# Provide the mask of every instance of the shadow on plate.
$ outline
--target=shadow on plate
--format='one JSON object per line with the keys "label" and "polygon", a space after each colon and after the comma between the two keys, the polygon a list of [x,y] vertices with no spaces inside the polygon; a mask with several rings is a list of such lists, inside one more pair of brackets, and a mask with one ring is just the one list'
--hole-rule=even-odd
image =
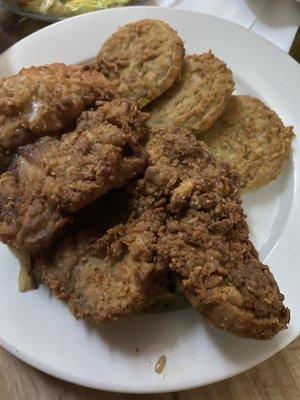
{"label": "shadow on plate", "polygon": [[[134,316],[130,316],[123,319],[109,322],[99,325],[85,322],[88,333],[92,335],[96,334],[107,344],[108,348],[112,348],[118,351],[132,355],[138,356],[142,353],[150,353],[155,352],[156,348],[161,348],[161,338],[164,337],[164,348],[166,352],[171,348],[176,347],[179,342],[198,326],[199,320],[199,314],[189,307],[188,309],[177,310],[166,313],[146,314],[141,314]],[[169,336],[165,334],[166,330],[171,332]],[[182,324],[177,324],[179,319]],[[173,313],[173,317],[169,314]]]}
{"label": "shadow on plate", "polygon": [[274,353],[274,348],[278,349],[283,347],[289,342],[288,338],[293,335],[293,327],[291,327],[287,330],[279,333],[273,339],[266,341],[261,341],[250,339],[239,338],[229,333],[220,330],[205,324],[204,329],[207,334],[223,356],[226,361],[236,365],[245,365],[253,363],[257,364],[257,360],[261,359],[261,363],[266,358],[266,354],[270,354]]}

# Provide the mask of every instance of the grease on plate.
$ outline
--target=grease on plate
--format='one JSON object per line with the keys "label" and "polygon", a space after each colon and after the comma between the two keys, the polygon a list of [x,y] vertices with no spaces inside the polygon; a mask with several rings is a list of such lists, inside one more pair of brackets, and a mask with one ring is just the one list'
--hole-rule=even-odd
{"label": "grease on plate", "polygon": [[20,265],[19,273],[18,278],[18,287],[20,292],[26,292],[30,290],[36,289],[37,287],[36,283],[32,275],[29,274],[30,257],[29,253],[21,252],[11,247],[10,248],[10,249],[14,255],[18,258]]}
{"label": "grease on plate", "polygon": [[155,372],[158,374],[160,374],[163,370],[166,364],[167,360],[166,356],[165,355],[161,355],[158,360],[155,366]]}

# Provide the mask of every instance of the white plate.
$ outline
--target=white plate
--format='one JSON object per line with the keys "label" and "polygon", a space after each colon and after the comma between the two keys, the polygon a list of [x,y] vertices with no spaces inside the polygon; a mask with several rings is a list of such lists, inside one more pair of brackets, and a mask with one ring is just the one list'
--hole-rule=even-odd
{"label": "white plate", "polygon": [[[90,387],[114,391],[139,393],[173,391],[204,385],[227,378],[256,365],[277,352],[297,337],[300,331],[300,286],[299,237],[300,213],[299,172],[299,141],[296,137],[293,158],[277,181],[245,199],[245,207],[248,213],[254,242],[260,251],[261,259],[269,264],[286,298],[286,304],[290,307],[292,318],[289,329],[267,342],[244,340],[205,325],[198,314],[190,309],[160,314],[140,315],[117,322],[96,327],[74,319],[64,303],[52,298],[45,287],[25,294],[20,294],[17,289],[18,263],[5,246],[0,245],[0,343],[13,354],[30,364],[57,377]],[[0,57],[0,72],[2,76],[17,72],[21,67],[59,61],[69,63],[81,63],[93,59],[103,41],[122,24],[143,18],[159,18],[169,22],[179,33],[185,42],[187,53],[200,53],[211,49],[219,57],[225,60],[234,73],[238,91],[258,96],[279,113],[285,123],[294,125],[296,132],[300,132],[300,66],[277,48],[255,34],[228,22],[204,15],[176,10],[145,7],[135,7],[88,14],[64,21],[46,28],[21,41]],[[167,355],[167,364],[162,377],[154,372],[155,362],[161,354]]]}

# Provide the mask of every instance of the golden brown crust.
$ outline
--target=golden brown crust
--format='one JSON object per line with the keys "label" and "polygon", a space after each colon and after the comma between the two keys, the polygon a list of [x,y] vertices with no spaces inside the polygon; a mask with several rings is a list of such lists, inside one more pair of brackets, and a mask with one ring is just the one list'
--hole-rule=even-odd
{"label": "golden brown crust", "polygon": [[74,131],[64,135],[60,138],[42,138],[34,144],[21,148],[9,170],[0,177],[1,190],[0,197],[0,237],[2,241],[20,250],[32,251],[48,246],[70,219],[72,214],[101,196],[112,188],[120,187],[144,169],[145,163],[145,154],[140,144],[144,134],[144,127],[146,115],[138,111],[136,105],[124,100],[114,100],[103,105],[96,110],[83,113],[78,122],[77,127]]}
{"label": "golden brown crust", "polygon": [[71,127],[74,122],[87,107],[93,106],[96,100],[109,100],[113,98],[113,85],[92,67],[72,66],[56,63],[37,67],[24,68],[17,74],[0,80],[0,146],[9,150],[14,150],[21,145],[30,143],[41,136],[58,134]]}
{"label": "golden brown crust", "polygon": [[274,278],[268,267],[259,262],[258,255],[249,239],[249,233],[241,203],[241,198],[238,181],[226,164],[218,164],[208,151],[207,147],[187,132],[162,130],[152,134],[147,149],[152,167],[148,167],[145,177],[148,192],[151,186],[153,194],[163,193],[167,200],[166,230],[157,242],[158,262],[167,266],[177,273],[182,291],[194,307],[205,316],[208,321],[214,325],[240,336],[258,339],[269,339],[286,326],[289,320],[289,310],[285,308],[282,302],[284,297],[280,293]]}
{"label": "golden brown crust", "polygon": [[245,191],[251,191],[256,190],[273,180],[278,176],[291,153],[291,145],[294,134],[292,127],[285,127],[277,114],[266,106],[258,99],[248,96],[232,96],[232,97],[224,113],[210,130],[201,135],[201,140],[205,141],[213,155],[218,159],[222,161],[228,162],[231,167],[239,176],[242,187]]}
{"label": "golden brown crust", "polygon": [[210,52],[199,55],[187,56],[184,61],[181,80],[154,102],[150,104],[148,110],[152,114],[148,124],[152,127],[165,128],[169,126],[179,127],[187,129],[197,134],[211,127],[224,110],[229,100],[231,94],[234,88],[234,84],[231,71],[227,68],[227,66]]}
{"label": "golden brown crust", "polygon": [[[97,231],[92,240],[81,239],[74,247],[72,240],[68,251],[49,251],[55,257],[53,262],[42,261],[37,264],[43,279],[57,295],[67,299],[72,311],[77,317],[99,321],[117,318],[143,309],[156,299],[155,294],[160,290],[161,278],[170,268],[177,276],[181,290],[194,307],[212,324],[240,336],[258,339],[268,339],[287,326],[290,312],[282,304],[283,298],[269,269],[259,261],[257,253],[249,239],[248,229],[242,207],[238,180],[225,164],[219,164],[209,153],[204,143],[197,141],[193,134],[180,130],[163,130],[151,133],[147,146],[149,165],[143,178],[129,185],[126,190],[125,204],[117,204],[117,210],[126,209],[125,216],[121,223],[113,220],[111,226],[103,232]],[[100,205],[108,220],[116,214],[104,205]],[[102,229],[107,225],[100,218],[97,222]],[[90,247],[80,251],[87,241]],[[78,252],[83,254],[77,259]],[[119,193],[115,198],[120,199]]]}
{"label": "golden brown crust", "polygon": [[154,302],[156,298],[151,294],[157,291],[155,281],[161,272],[159,265],[155,263],[154,255],[157,235],[163,224],[160,215],[155,215],[152,210],[139,210],[141,214],[137,211],[140,181],[125,189],[107,195],[96,204],[96,211],[92,210],[93,220],[88,223],[89,227],[83,229],[80,220],[86,221],[86,210],[79,218],[78,225],[67,233],[64,238],[51,248],[36,255],[32,258],[33,271],[36,277],[47,285],[57,297],[67,300],[72,313],[78,318],[98,322],[115,319],[126,315],[136,313],[149,306]]}
{"label": "golden brown crust", "polygon": [[140,21],[128,24],[122,27],[107,40],[103,45],[96,59],[96,68],[114,83],[120,96],[128,99],[135,100],[140,108],[141,108],[170,88],[179,75],[181,70],[184,54],[183,42],[169,25],[159,20],[144,19]]}

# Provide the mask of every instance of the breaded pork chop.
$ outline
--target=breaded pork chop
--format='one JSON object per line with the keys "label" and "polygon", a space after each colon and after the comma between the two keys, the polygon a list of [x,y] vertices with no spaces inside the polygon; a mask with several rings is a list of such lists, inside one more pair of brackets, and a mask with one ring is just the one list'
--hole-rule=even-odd
{"label": "breaded pork chop", "polygon": [[103,45],[96,59],[96,68],[116,85],[118,94],[122,97],[137,101],[138,107],[143,107],[171,87],[174,82],[179,76],[182,66],[184,51],[183,43],[176,33],[169,25],[162,21],[158,20],[145,19],[140,21],[128,24],[122,27],[107,40]]}
{"label": "breaded pork chop", "polygon": [[282,303],[284,296],[280,293],[276,282],[268,267],[260,262],[256,251],[249,238],[249,231],[241,204],[241,195],[237,178],[230,170],[227,164],[220,164],[211,156],[203,142],[198,141],[189,133],[181,131],[162,131],[154,132],[147,146],[151,167],[147,169],[146,178],[156,189],[156,194],[163,190],[168,201],[167,206],[166,230],[157,243],[158,261],[162,264],[166,263],[178,276],[182,291],[193,306],[214,326],[227,330],[239,336],[257,339],[269,339],[289,323],[289,311]]}
{"label": "breaded pork chop", "polygon": [[[99,322],[115,319],[119,317],[141,311],[146,307],[150,307],[155,300],[154,294],[159,292],[159,277],[163,272],[155,261],[156,240],[160,229],[164,229],[163,217],[165,213],[155,212],[156,206],[152,204],[151,199],[147,199],[147,207],[143,208],[139,202],[143,200],[138,193],[143,189],[144,181],[140,180],[126,188],[113,194],[110,193],[95,204],[100,209],[92,212],[94,219],[89,221],[89,227],[82,227],[79,221],[64,237],[49,249],[36,254],[32,258],[33,272],[38,281],[45,282],[57,297],[67,300],[72,313],[78,318]],[[79,218],[86,222],[86,210]]]}
{"label": "breaded pork chop", "polygon": [[0,237],[3,242],[22,251],[32,251],[47,247],[66,224],[72,218],[72,214],[103,195],[110,189],[120,187],[144,169],[145,163],[145,154],[140,144],[143,139],[146,115],[138,111],[135,104],[122,100],[114,100],[104,104],[94,111],[86,112],[82,114],[74,131],[63,135],[61,138],[42,138],[34,144],[21,148],[8,171],[0,177],[1,192],[0,197]]}
{"label": "breaded pork chop", "polygon": [[[105,232],[98,230],[88,234],[81,231],[84,237],[75,240],[67,236],[56,248],[50,249],[50,259],[43,253],[35,259],[35,269],[55,294],[68,300],[72,312],[78,317],[100,322],[136,312],[149,307],[161,289],[161,277],[171,269],[176,274],[181,290],[194,307],[212,324],[240,336],[266,340],[285,327],[289,320],[289,312],[282,303],[283,298],[269,269],[259,261],[257,253],[250,241],[244,213],[242,209],[238,180],[230,171],[227,165],[220,164],[209,154],[205,145],[188,132],[180,130],[163,130],[151,133],[147,148],[150,166],[146,169],[144,177],[126,187],[125,203],[119,203],[115,210],[126,210],[122,222],[114,221],[115,211],[104,205],[100,205],[111,224]],[[99,227],[107,226],[100,217]]]}
{"label": "breaded pork chop", "polygon": [[22,69],[18,74],[4,78],[0,80],[0,148],[7,150],[16,150],[19,146],[32,142],[41,136],[58,134],[65,130],[70,128],[75,121],[86,108],[94,105],[97,100],[111,100],[113,96],[113,86],[101,74],[91,67],[73,66],[57,63],[43,66]]}
{"label": "breaded pork chop", "polygon": [[232,73],[222,61],[221,61],[210,52],[198,55],[187,56],[184,61],[181,80],[177,82],[166,92],[155,101],[149,105],[148,110],[151,114],[149,121],[149,126],[154,127],[165,128],[169,126],[178,127],[190,130],[197,135],[202,132],[211,127],[213,123],[217,120],[224,110],[229,100],[234,87],[234,83]]}
{"label": "breaded pork chop", "polygon": [[221,161],[228,162],[231,167],[238,175],[240,179],[242,187],[245,191],[252,191],[260,188],[276,178],[281,171],[291,153],[291,145],[294,134],[292,127],[285,127],[276,113],[270,109],[258,99],[248,96],[232,96],[226,109],[210,130],[201,135],[201,140],[205,141],[213,155]]}

